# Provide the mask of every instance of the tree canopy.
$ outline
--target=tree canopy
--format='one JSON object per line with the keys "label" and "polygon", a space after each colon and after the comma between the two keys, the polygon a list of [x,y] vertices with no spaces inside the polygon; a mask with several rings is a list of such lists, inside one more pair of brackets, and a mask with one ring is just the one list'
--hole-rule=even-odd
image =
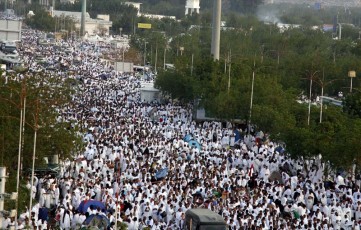
{"label": "tree canopy", "polygon": [[[21,147],[22,166],[20,170],[24,173],[22,179],[27,180],[27,176],[25,172],[31,169],[34,144],[34,138],[35,130],[37,131],[36,148],[36,167],[46,168],[44,157],[58,155],[61,160],[71,156],[73,152],[82,148],[81,138],[77,133],[77,128],[76,124],[65,122],[58,120],[59,110],[67,106],[71,106],[72,84],[69,80],[65,80],[42,73],[33,73],[27,72],[20,75],[12,75],[8,76],[9,80],[3,77],[0,79],[0,161],[1,165],[6,167],[9,173],[9,177],[6,189],[12,192],[16,191],[16,176],[19,148],[19,128],[20,124],[21,110],[25,108],[25,124],[22,133],[23,139]],[[28,195],[25,188],[21,188],[20,195],[21,199],[19,207],[23,210],[28,201]],[[21,75],[23,79],[19,79]]]}
{"label": "tree canopy", "polygon": [[[201,33],[208,29],[202,28],[179,38],[177,42],[171,44],[172,49],[176,50],[178,41],[185,47],[182,55],[174,55],[175,70],[161,71],[156,80],[156,86],[172,98],[187,102],[200,101],[208,116],[226,120],[250,121],[259,129],[267,132],[275,139],[286,143],[287,151],[294,157],[312,157],[322,154],[324,160],[328,161],[335,167],[349,168],[353,162],[361,163],[358,150],[361,146],[358,142],[361,130],[358,106],[361,97],[357,90],[360,86],[358,78],[353,80],[354,93],[348,95],[350,81],[347,75],[349,70],[361,71],[357,61],[360,57],[358,52],[360,41],[347,36],[341,40],[333,40],[330,33],[308,27],[291,28],[283,32],[272,24],[265,24],[250,16],[241,17],[233,15],[230,19],[232,24],[235,28],[221,32],[221,59],[214,63],[209,54],[209,49],[202,44],[209,46],[209,40],[201,38]],[[313,83],[311,90],[311,99],[315,101],[323,89],[324,95],[336,97],[339,91],[345,92],[346,96],[344,109],[327,104],[323,105],[323,113],[322,124],[320,120],[320,105],[311,105],[310,122],[308,126],[308,103],[297,103],[301,95],[308,96],[311,79]],[[254,75],[252,109],[250,109],[253,77]],[[341,151],[343,157],[339,157]]]}

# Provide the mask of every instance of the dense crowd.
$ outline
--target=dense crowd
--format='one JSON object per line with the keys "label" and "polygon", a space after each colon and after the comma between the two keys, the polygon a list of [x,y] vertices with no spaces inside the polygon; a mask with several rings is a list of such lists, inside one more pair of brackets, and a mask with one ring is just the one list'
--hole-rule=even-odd
{"label": "dense crowd", "polygon": [[[360,179],[352,172],[340,174],[327,169],[321,158],[291,160],[282,147],[268,138],[266,134],[229,123],[223,123],[215,121],[195,122],[192,118],[192,106],[186,105],[141,101],[139,89],[143,80],[131,74],[118,73],[99,58],[99,52],[108,47],[99,49],[99,44],[71,41],[61,42],[60,46],[69,46],[73,50],[67,55],[48,46],[37,46],[36,41],[36,33],[30,30],[25,36],[22,51],[30,49],[45,56],[48,61],[57,66],[53,71],[65,78],[75,78],[79,83],[79,93],[73,97],[74,107],[59,108],[59,120],[70,121],[83,127],[84,134],[85,151],[76,153],[73,158],[64,160],[58,177],[49,176],[37,178],[33,188],[28,184],[38,202],[32,209],[31,218],[28,211],[21,215],[17,224],[10,219],[5,220],[2,228],[8,228],[12,225],[19,229],[31,226],[35,229],[47,229],[55,223],[62,229],[79,229],[90,215],[101,216],[109,220],[110,225],[103,228],[114,229],[124,223],[129,230],[146,229],[183,229],[185,225],[185,212],[192,208],[205,208],[221,214],[231,229],[360,229],[361,219],[361,204]],[[23,60],[33,68],[40,68],[33,55],[22,52]],[[54,211],[54,219],[40,217],[44,207]],[[94,205],[84,206],[85,201],[90,202]],[[65,65],[66,69],[59,68]]]}

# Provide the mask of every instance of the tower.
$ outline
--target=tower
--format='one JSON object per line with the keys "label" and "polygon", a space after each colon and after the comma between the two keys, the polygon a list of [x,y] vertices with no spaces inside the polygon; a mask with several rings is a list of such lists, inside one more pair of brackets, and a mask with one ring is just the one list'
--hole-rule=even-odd
{"label": "tower", "polygon": [[214,0],[213,6],[213,10],[212,29],[212,34],[211,53],[211,55],[212,53],[214,61],[219,60],[220,46],[220,39],[221,19],[221,8],[222,0]]}
{"label": "tower", "polygon": [[200,6],[200,0],[187,0],[186,2],[185,11],[185,15],[193,15],[191,14],[195,13],[199,14]]}
{"label": "tower", "polygon": [[82,6],[81,19],[81,23],[80,36],[84,36],[85,34],[85,28],[86,12],[86,0],[82,0]]}

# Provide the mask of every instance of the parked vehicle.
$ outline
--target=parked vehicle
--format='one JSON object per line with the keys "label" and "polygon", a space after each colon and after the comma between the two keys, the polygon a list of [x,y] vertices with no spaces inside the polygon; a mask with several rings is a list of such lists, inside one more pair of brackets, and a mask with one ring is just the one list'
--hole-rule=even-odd
{"label": "parked vehicle", "polygon": [[208,209],[189,209],[185,214],[185,218],[186,222],[183,229],[186,230],[225,230],[227,229],[227,225],[222,216]]}

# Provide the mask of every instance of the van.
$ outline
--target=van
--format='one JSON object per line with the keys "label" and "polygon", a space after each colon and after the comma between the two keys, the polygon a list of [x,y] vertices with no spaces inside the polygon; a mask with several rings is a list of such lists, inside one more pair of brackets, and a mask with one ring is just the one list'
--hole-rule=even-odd
{"label": "van", "polygon": [[12,52],[16,51],[17,47],[15,42],[2,42],[1,45],[1,50],[5,53],[14,53]]}
{"label": "van", "polygon": [[222,216],[208,209],[191,209],[185,212],[185,224],[183,228],[185,230],[225,230],[227,229],[227,225]]}

